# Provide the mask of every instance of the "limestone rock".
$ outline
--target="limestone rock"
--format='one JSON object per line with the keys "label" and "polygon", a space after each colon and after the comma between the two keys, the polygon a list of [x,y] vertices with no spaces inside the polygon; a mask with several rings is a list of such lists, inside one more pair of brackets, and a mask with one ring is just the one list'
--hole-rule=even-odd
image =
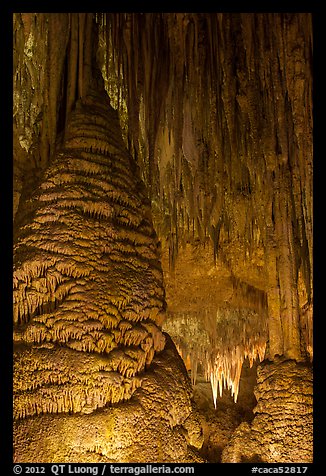
{"label": "limestone rock", "polygon": [[275,362],[264,361],[258,368],[257,377],[257,386],[255,392],[257,400],[257,405],[254,410],[255,416],[251,424],[242,423],[233,434],[229,443],[225,448],[222,455],[222,462],[241,462],[245,461],[275,463],[307,463],[312,462],[313,432],[312,403],[313,405],[312,367],[306,364],[299,364],[292,360],[279,359]]}
{"label": "limestone rock", "polygon": [[155,356],[149,369],[144,375],[141,387],[137,389],[129,401],[99,409],[89,414],[51,414],[35,416],[16,422],[14,426],[15,452],[14,457],[15,462],[71,462],[189,462],[205,462],[197,453],[203,442],[203,436],[198,416],[193,408],[192,389],[185,367],[170,338],[166,335],[167,343],[164,351]]}

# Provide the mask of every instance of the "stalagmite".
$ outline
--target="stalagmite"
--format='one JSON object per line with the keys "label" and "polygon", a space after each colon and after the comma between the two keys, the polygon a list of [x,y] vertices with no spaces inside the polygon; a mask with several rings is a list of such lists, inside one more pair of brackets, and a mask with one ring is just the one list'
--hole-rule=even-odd
{"label": "stalagmite", "polygon": [[[141,381],[136,377],[151,361],[155,353],[164,350],[165,339],[155,322],[155,317],[165,301],[161,273],[152,274],[147,260],[146,273],[139,274],[138,269],[142,270],[147,258],[133,246],[129,248],[136,268],[131,272],[128,265],[128,249],[124,242],[111,240],[112,229],[118,236],[122,225],[116,219],[123,213],[134,227],[131,241],[137,245],[145,219],[150,229],[148,203],[133,176],[136,172],[119,136],[115,136],[116,147],[122,151],[119,160],[130,183],[128,193],[114,185],[114,178],[108,164],[92,164],[91,154],[86,163],[79,159],[81,150],[73,151],[72,139],[83,126],[85,119],[89,137],[84,137],[85,144],[96,140],[98,126],[101,130],[102,143],[117,119],[106,98],[95,94],[79,104],[71,116],[67,131],[65,145],[47,172],[42,185],[35,194],[36,206],[35,213],[36,221],[42,222],[43,209],[55,215],[56,211],[70,210],[65,222],[49,221],[46,229],[35,227],[35,221],[24,224],[22,235],[18,231],[15,252],[14,320],[16,327],[15,342],[38,345],[48,342],[70,349],[72,358],[80,353],[102,353],[107,356],[110,366],[106,373],[119,371],[124,378],[135,380],[135,385],[124,386],[122,378],[118,391],[114,388],[107,392],[101,404],[106,404],[112,398],[114,402],[129,399]],[[35,402],[24,411],[24,392],[17,393],[16,410],[17,418],[50,410],[49,403],[42,404],[42,385],[37,391],[31,383],[33,389],[28,401]],[[79,406],[83,408],[84,403],[76,404],[73,389],[69,391],[69,398],[61,399],[61,389],[65,392],[65,383],[56,383],[48,388],[46,399],[57,402],[57,412],[68,412]],[[90,191],[86,184],[76,181],[83,170],[90,170],[95,178],[100,179],[97,186]],[[116,195],[105,194],[101,186],[104,182],[114,190]],[[152,249],[151,259],[155,269],[159,267],[158,256]],[[113,254],[126,258],[126,265],[121,259],[116,266],[111,258]],[[143,240],[142,247],[153,243],[155,236],[152,230],[150,238]],[[69,169],[70,182],[60,180],[60,175]],[[97,115],[100,119],[102,126],[86,122]],[[18,280],[23,271],[25,283],[30,280],[29,288]],[[80,230],[87,241],[80,246]],[[140,343],[150,336],[146,346],[140,349]],[[148,313],[153,308],[157,309],[148,322]],[[137,310],[137,319],[133,318],[130,309]],[[93,409],[98,407],[98,397],[94,398]],[[87,211],[91,221],[82,221]],[[28,324],[20,330],[20,323]],[[94,315],[95,321],[89,320],[90,315]],[[29,260],[24,257],[27,249]],[[75,373],[71,367],[71,379]],[[64,406],[70,400],[72,406]],[[106,384],[110,389],[110,378]],[[77,147],[85,147],[82,142]],[[130,239],[126,230],[126,239]],[[91,387],[86,383],[86,390]]]}
{"label": "stalagmite", "polygon": [[[160,329],[167,308],[166,330],[171,334],[186,364],[194,384],[201,369],[210,381],[217,416],[220,395],[226,387],[237,402],[241,371],[245,358],[251,366],[258,360],[257,411],[252,426],[240,425],[224,454],[225,461],[254,457],[256,453],[267,462],[300,458],[300,447],[307,462],[312,452],[300,442],[301,427],[305,429],[305,438],[311,446],[310,395],[313,352],[312,91],[312,13],[14,13],[14,92],[14,298],[15,388],[17,431],[28,446],[33,440],[32,426],[39,420],[62,436],[64,423],[81,411],[83,435],[93,434],[89,446],[75,434],[60,439],[64,457],[85,444],[85,453],[101,460],[126,444],[128,431],[113,441],[118,419],[132,407],[137,415],[138,396],[146,394],[143,417],[158,409],[173,430],[179,421],[172,393],[189,402],[174,375],[164,401],[172,402],[168,416],[147,388],[155,388],[162,395],[157,368],[165,376],[171,353],[171,370],[179,359],[165,347],[170,340]],[[283,424],[278,415],[284,415],[289,432],[289,448],[282,444]],[[94,428],[104,428],[105,438],[98,443]],[[105,423],[91,420],[101,407]],[[294,381],[300,402],[292,400],[291,386]],[[189,390],[189,381],[177,370],[179,381]],[[111,108],[105,95],[94,93],[104,87],[116,112]],[[180,445],[175,445],[172,454],[185,458]],[[126,418],[132,428],[138,428],[138,421]],[[58,369],[67,366],[68,372],[58,376]],[[269,398],[278,387],[276,403]],[[307,395],[297,378],[309,388]],[[63,454],[50,454],[58,462]],[[153,453],[159,461],[161,448]],[[291,421],[290,408],[297,414]],[[257,442],[257,433],[265,440]]]}
{"label": "stalagmite", "polygon": [[[173,314],[169,315],[164,325],[164,329],[169,332],[176,343],[179,352],[185,361],[189,358],[193,384],[196,383],[197,366],[199,362],[207,379],[211,382],[214,405],[216,409],[218,395],[222,396],[223,389],[230,389],[235,402],[237,401],[242,366],[244,359],[248,358],[251,366],[256,359],[263,360],[265,356],[267,336],[267,327],[266,316],[249,309],[225,309],[221,308],[214,312],[216,317],[207,312],[202,315],[184,314],[180,316]],[[181,328],[186,328],[188,332],[183,332]]]}

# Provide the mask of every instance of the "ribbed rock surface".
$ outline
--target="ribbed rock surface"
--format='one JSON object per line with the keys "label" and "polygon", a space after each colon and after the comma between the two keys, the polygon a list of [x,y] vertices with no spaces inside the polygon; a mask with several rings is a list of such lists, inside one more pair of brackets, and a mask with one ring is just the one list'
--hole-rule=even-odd
{"label": "ribbed rock surface", "polygon": [[48,170],[39,188],[21,213],[14,254],[15,391],[15,418],[48,412],[89,412],[108,403],[128,399],[142,382],[138,375],[151,361],[155,351],[163,350],[165,340],[157,324],[160,312],[164,307],[164,292],[156,236],[151,223],[150,207],[135,167],[123,144],[116,114],[107,99],[91,95],[77,106],[67,132],[64,147]]}
{"label": "ribbed rock surface", "polygon": [[299,364],[292,360],[280,360],[273,363],[266,361],[259,365],[257,373],[257,386],[255,392],[257,400],[257,405],[254,410],[255,417],[251,424],[242,423],[234,433],[229,443],[225,448],[222,455],[222,462],[241,462],[245,461],[274,463],[289,463],[312,462],[313,438],[313,395],[312,372],[311,366],[304,364]]}
{"label": "ribbed rock surface", "polygon": [[[196,262],[197,249],[209,250],[209,264],[226,266],[232,278],[218,284],[226,298],[216,304],[216,286],[207,298],[206,281],[198,280],[206,292],[199,295],[204,308],[234,305],[228,295],[230,283],[235,294],[257,298],[268,309],[266,358],[283,355],[288,359],[312,359],[313,246],[312,239],[312,81],[313,27],[311,13],[15,13],[14,18],[14,199],[15,225],[21,224],[15,256],[15,398],[16,418],[46,411],[87,411],[131,396],[141,381],[142,371],[165,342],[159,330],[162,282],[152,239],[146,240],[153,226],[137,220],[151,209],[143,200],[143,186],[133,181],[134,171],[122,145],[119,123],[110,119],[110,146],[103,137],[103,117],[96,113],[98,142],[92,140],[94,113],[86,123],[75,117],[75,127],[68,119],[77,99],[84,96],[91,77],[93,45],[108,93],[117,110],[129,149],[136,159],[151,200],[155,227],[168,263],[164,270],[168,293],[174,280],[172,272],[186,256],[185,249],[190,245]],[[185,312],[197,297],[189,277],[197,272],[192,262],[181,280]],[[230,347],[228,335],[237,338],[243,322],[226,321],[224,345],[232,359],[236,351]],[[29,207],[24,208],[39,176],[52,164]],[[246,325],[250,349],[260,326]],[[62,156],[53,154],[56,146],[64,135],[67,145]],[[118,274],[126,272],[135,274],[127,284]],[[142,265],[150,260],[153,265],[149,276]],[[274,458],[268,452],[259,448],[263,458]],[[169,309],[177,298],[167,298]],[[111,296],[101,292],[108,284]],[[67,374],[75,376],[68,386]],[[253,445],[258,441],[252,429]],[[142,285],[150,292],[144,297]],[[64,359],[66,372],[60,371]],[[109,245],[102,248],[103,238]]]}
{"label": "ribbed rock surface", "polygon": [[164,351],[154,357],[149,370],[143,375],[142,386],[138,388],[130,401],[107,407],[87,415],[79,413],[62,415],[56,414],[40,415],[31,419],[20,420],[14,427],[15,450],[14,457],[15,462],[56,462],[60,463],[91,462],[204,462],[196,452],[203,444],[203,435],[198,418],[192,407],[192,388],[185,368],[170,338],[166,335],[167,343]]}

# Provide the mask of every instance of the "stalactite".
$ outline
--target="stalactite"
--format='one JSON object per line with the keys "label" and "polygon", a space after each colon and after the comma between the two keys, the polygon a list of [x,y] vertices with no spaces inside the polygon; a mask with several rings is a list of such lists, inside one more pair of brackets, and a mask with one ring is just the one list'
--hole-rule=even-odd
{"label": "stalactite", "polygon": [[[302,89],[302,76],[307,74],[307,67],[298,52],[302,50],[308,61],[310,52],[309,21],[305,22],[304,13],[293,17],[279,14],[213,14],[208,17],[203,14],[180,13],[176,14],[97,14],[97,22],[101,24],[100,41],[104,53],[107,85],[114,94],[113,101],[119,100],[121,90],[126,101],[129,142],[137,152],[139,163],[144,164],[142,172],[146,180],[159,169],[162,182],[168,181],[168,176],[162,175],[162,164],[166,159],[163,153],[157,154],[156,147],[166,123],[173,141],[175,181],[172,187],[170,201],[163,203],[159,196],[166,191],[166,183],[153,192],[152,199],[163,206],[162,213],[171,212],[174,196],[185,194],[178,189],[186,173],[183,158],[185,123],[189,123],[189,99],[191,103],[192,124],[196,124],[192,137],[202,145],[204,136],[210,161],[217,151],[220,162],[224,154],[224,170],[233,188],[232,177],[241,172],[238,166],[238,157],[248,162],[250,175],[254,167],[263,175],[264,163],[250,158],[258,158],[263,143],[266,151],[271,129],[278,128],[279,141],[284,142],[285,136],[281,134],[281,128],[276,122],[280,114],[276,114],[274,125],[268,117],[273,101],[278,109],[281,105],[268,87],[270,83],[281,85],[278,78],[279,72],[283,75],[288,92],[290,108],[288,114],[294,117],[294,139],[302,143],[303,127],[309,137],[309,116],[311,108],[307,108],[307,121],[300,120],[300,105],[296,97],[297,89],[300,97],[304,96],[307,104],[311,103],[311,91]],[[80,90],[84,70],[89,63],[86,52],[89,44],[83,23],[90,25],[90,16],[77,14],[80,21],[78,37],[80,53],[78,71]],[[209,174],[212,181],[201,184],[204,194],[210,195],[217,181],[219,188],[225,188],[224,174],[216,176]],[[203,224],[198,226],[198,231],[205,241],[209,233],[205,218]],[[310,230],[308,244],[311,240],[311,227],[305,205],[304,210],[306,227]],[[264,205],[266,198],[263,191],[254,197]],[[282,34],[268,36],[265,31],[274,31],[276,27]],[[282,69],[278,70],[276,58],[278,49],[281,53],[279,63]],[[46,128],[44,124],[42,141],[48,142]],[[203,204],[203,217],[208,216],[207,204]],[[300,158],[300,174],[307,175]],[[243,140],[242,124],[245,124],[247,139]],[[71,30],[71,38],[76,37],[76,24]],[[290,54],[295,51],[296,71]],[[302,44],[303,35],[309,36],[307,45]],[[175,233],[179,234],[180,223],[177,219]],[[243,235],[243,247],[248,243],[247,236]],[[75,60],[71,56],[69,64],[72,69]],[[287,92],[282,85],[279,92],[283,95]],[[309,243],[309,261],[313,258]],[[194,224],[200,223],[200,217],[196,216]],[[140,112],[143,107],[145,113],[142,120]],[[267,54],[271,61],[262,61]],[[298,150],[306,150],[307,146],[300,146]],[[234,229],[231,234],[236,235],[238,230]],[[153,22],[156,30],[150,30]],[[238,206],[230,202],[229,207]],[[222,139],[215,142],[217,135]],[[287,69],[281,65],[288,63]],[[265,27],[270,23],[271,29]]]}
{"label": "stalactite", "polygon": [[85,29],[86,13],[78,13],[78,49],[79,53],[78,58],[78,97],[83,97],[83,70],[84,64],[83,60],[84,54],[84,40],[85,36],[84,33]]}
{"label": "stalactite", "polygon": [[[299,359],[312,356],[312,83],[311,62],[312,40],[310,14],[269,14],[119,13],[96,15],[99,28],[98,56],[102,58],[102,73],[111,101],[118,109],[126,143],[136,154],[140,172],[148,187],[156,226],[163,248],[169,247],[170,268],[175,266],[181,248],[190,243],[194,250],[209,245],[215,266],[221,260],[231,272],[234,296],[239,295],[251,312],[268,309],[268,344],[265,354],[272,359],[278,354]],[[157,268],[148,276],[146,264],[156,260],[156,250],[150,245],[152,228],[138,217],[143,201],[137,201],[138,189],[131,193],[133,181],[120,141],[115,140],[115,127],[104,137],[105,117],[91,113],[87,121],[76,122],[73,131],[65,130],[66,149],[46,175],[45,181],[24,209],[17,207],[18,224],[22,223],[21,246],[14,250],[25,259],[15,271],[15,295],[14,322],[17,327],[16,341],[48,345],[54,339],[79,352],[112,352],[125,340],[131,346],[137,342],[144,353],[122,360],[115,353],[112,365],[127,377],[151,362],[155,351],[162,348],[165,340],[147,327],[148,336],[141,341],[140,322],[155,321],[164,299],[160,292],[141,307],[142,295],[136,284],[136,274],[140,272],[155,295],[163,275]],[[16,14],[14,25],[14,83],[15,161],[45,167],[52,159],[58,128],[58,103],[66,95],[66,120],[77,96],[84,96],[89,82],[91,59],[91,14]],[[223,385],[228,385],[236,399],[242,359],[264,356],[266,333],[259,331],[237,343],[228,325],[219,327],[219,334],[232,344],[228,351],[222,341],[219,357],[214,361],[215,344],[208,343],[204,353],[215,399]],[[108,261],[113,269],[124,268],[124,276],[130,276],[130,288],[113,272],[111,293],[94,309],[97,294],[91,278],[96,267],[104,284]],[[84,303],[92,317],[98,313],[101,324],[110,334],[88,326],[84,334],[80,326],[69,326],[76,316],[81,291],[86,289],[87,298]],[[82,264],[87,253],[87,242],[91,242],[96,251],[88,266]],[[185,355],[192,355],[194,379],[199,357],[198,352],[187,350]],[[36,401],[31,408],[22,408],[23,415],[42,410]],[[107,222],[105,246],[100,239],[101,223]],[[117,327],[125,319],[133,328],[121,332]],[[71,225],[76,231],[75,243],[68,239]],[[82,219],[88,232],[81,237],[79,224]],[[33,213],[35,217],[33,228],[24,226]],[[63,409],[61,395],[52,407]],[[92,137],[93,125],[97,121],[97,141]],[[31,251],[33,245],[40,251],[37,260]],[[119,392],[111,396],[115,402],[124,397]],[[240,336],[248,335],[240,320]],[[88,97],[88,107],[94,108],[94,100]],[[65,84],[64,66],[66,59],[68,70]],[[65,325],[58,317],[62,309]],[[23,202],[29,194],[22,189]],[[207,324],[215,337],[215,327]],[[51,300],[44,298],[50,290]]]}
{"label": "stalactite", "polygon": [[254,410],[255,416],[251,423],[242,423],[236,430],[223,451],[222,462],[231,462],[236,463],[251,460],[252,455],[256,455],[256,461],[263,461],[267,463],[276,463],[292,461],[312,462],[313,458],[312,450],[313,444],[313,385],[311,368],[310,364],[297,365],[295,361],[281,358],[277,358],[275,363],[267,360],[257,367],[257,384],[255,390],[255,395],[257,399],[257,404]]}

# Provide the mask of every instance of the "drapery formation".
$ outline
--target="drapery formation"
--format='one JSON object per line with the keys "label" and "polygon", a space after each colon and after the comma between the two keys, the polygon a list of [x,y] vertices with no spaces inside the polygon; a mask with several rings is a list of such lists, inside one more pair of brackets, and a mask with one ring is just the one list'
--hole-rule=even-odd
{"label": "drapery formation", "polygon": [[170,269],[174,269],[187,244],[194,249],[209,246],[212,262],[221,260],[231,273],[234,290],[246,298],[247,294],[266,296],[264,304],[268,317],[268,339],[266,355],[272,359],[278,354],[299,360],[312,358],[312,45],[311,15],[306,13],[107,13],[33,14],[27,13],[14,15],[14,139],[15,207],[19,221],[19,206],[30,194],[43,170],[53,159],[56,147],[64,138],[69,116],[77,98],[85,96],[90,81],[102,79],[95,75],[93,66],[97,61],[113,106],[117,107],[125,141],[138,164],[151,201],[155,228],[162,243],[163,253],[168,253]]}
{"label": "drapery formation", "polygon": [[182,360],[169,336],[162,334],[161,323],[165,308],[165,296],[158,241],[152,222],[150,205],[137,165],[123,143],[117,112],[111,107],[106,92],[89,89],[77,103],[68,120],[64,141],[44,173],[41,183],[17,213],[14,241],[14,425],[14,462],[136,462],[157,461],[204,462],[194,449],[203,446],[201,427],[194,411],[191,384]]}
{"label": "drapery formation", "polygon": [[311,356],[312,344],[310,338],[311,310],[312,294],[312,81],[311,73],[312,35],[310,14],[242,14],[142,13],[136,14],[106,14],[98,17],[101,41],[112,61],[106,61],[106,79],[109,84],[115,81],[125,102],[120,101],[120,107],[128,112],[126,127],[129,144],[139,158],[144,178],[150,191],[158,233],[168,247],[172,267],[181,246],[188,242],[210,244],[213,256],[226,260],[232,270],[248,279],[241,268],[257,268],[257,257],[262,254],[263,286],[267,292],[270,317],[269,355],[284,354],[299,359],[302,351]]}

